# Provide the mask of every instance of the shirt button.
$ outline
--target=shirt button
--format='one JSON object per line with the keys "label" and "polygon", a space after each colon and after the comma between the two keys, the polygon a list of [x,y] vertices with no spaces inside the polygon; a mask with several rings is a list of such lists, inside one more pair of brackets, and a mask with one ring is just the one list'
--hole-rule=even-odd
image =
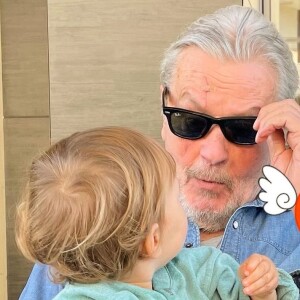
{"label": "shirt button", "polygon": [[237,229],[239,225],[238,221],[234,221],[233,224],[233,228],[236,229]]}
{"label": "shirt button", "polygon": [[191,243],[186,243],[185,246],[185,248],[189,248],[193,247],[193,244]]}

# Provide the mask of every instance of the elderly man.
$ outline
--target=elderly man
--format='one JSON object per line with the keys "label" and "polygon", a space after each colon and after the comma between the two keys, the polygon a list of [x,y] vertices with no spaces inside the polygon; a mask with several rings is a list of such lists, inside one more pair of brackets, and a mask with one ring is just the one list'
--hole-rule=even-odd
{"label": "elderly man", "polygon": [[[255,252],[269,256],[278,267],[290,272],[297,282],[300,268],[300,233],[297,229],[293,213],[289,210],[277,216],[268,215],[263,208],[263,202],[258,199],[259,187],[258,182],[263,166],[270,164],[283,172],[290,180],[299,194],[300,190],[300,108],[294,99],[298,85],[298,75],[290,50],[271,23],[255,10],[238,6],[232,6],[217,11],[213,14],[202,17],[191,25],[166,52],[162,64],[161,83],[162,103],[164,117],[162,131],[162,137],[166,148],[172,155],[177,163],[179,180],[181,187],[181,201],[189,218],[189,229],[185,244],[187,248],[202,245],[212,245],[231,255],[239,262]],[[36,265],[20,299],[51,299],[62,287],[51,283],[47,278],[47,266]]]}

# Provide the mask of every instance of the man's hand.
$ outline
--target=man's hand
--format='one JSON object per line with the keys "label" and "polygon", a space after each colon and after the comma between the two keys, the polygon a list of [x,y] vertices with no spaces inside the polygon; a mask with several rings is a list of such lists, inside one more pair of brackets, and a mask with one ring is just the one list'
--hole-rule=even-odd
{"label": "man's hand", "polygon": [[278,281],[279,277],[278,272],[273,262],[267,257],[263,255],[257,254],[253,254],[242,263],[239,269],[239,274],[242,284],[244,288],[243,290],[245,294],[249,296],[254,300],[261,300],[259,299],[270,300],[277,299],[276,289],[278,285]]}
{"label": "man's hand", "polygon": [[[294,99],[287,99],[272,103],[271,103],[261,108],[256,121],[254,124],[254,129],[257,130],[256,142],[259,143],[267,140],[270,154],[271,165],[282,172],[290,181],[299,195],[300,191],[300,178],[299,174],[300,166],[300,107]],[[286,139],[285,141],[284,132],[286,133]]]}

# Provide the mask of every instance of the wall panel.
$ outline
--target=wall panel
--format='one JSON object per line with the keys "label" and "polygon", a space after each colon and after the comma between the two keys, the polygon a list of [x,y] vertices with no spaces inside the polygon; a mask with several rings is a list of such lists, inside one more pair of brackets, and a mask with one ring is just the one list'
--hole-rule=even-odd
{"label": "wall panel", "polygon": [[[6,218],[5,197],[5,183],[4,160],[4,141],[3,118],[3,113],[2,76],[2,61],[0,61],[0,119],[1,117],[0,124],[0,245],[6,245]],[[6,247],[1,247],[0,250],[0,299],[7,299],[7,251]],[[0,45],[0,57],[2,57],[1,52],[1,42]],[[1,23],[0,25],[0,31],[1,29]],[[0,37],[1,39],[1,32]]]}
{"label": "wall panel", "polygon": [[32,116],[47,116],[49,112],[48,56],[47,14],[47,0],[25,0],[21,1],[15,0],[1,0],[2,43],[3,73],[3,95],[4,117]]}
{"label": "wall panel", "polygon": [[50,143],[49,91],[49,86],[47,16],[47,0],[0,0],[1,8],[1,36],[2,64],[3,104],[4,142],[1,146],[4,153],[4,165],[5,199],[0,199],[5,202],[6,212],[7,282],[8,300],[17,300],[26,282],[33,265],[26,261],[16,248],[14,236],[14,226],[15,206],[21,191],[22,184],[25,178],[26,167],[38,150],[45,149]]}
{"label": "wall panel", "polygon": [[16,247],[14,233],[14,228],[15,206],[21,194],[27,174],[27,170],[33,157],[49,146],[50,134],[50,117],[42,118],[8,118],[4,119],[4,138],[5,144],[4,148],[5,162],[5,169],[6,213],[7,224],[6,228],[7,246],[8,288],[8,294],[9,300],[17,300],[32,268],[32,264],[25,260]]}

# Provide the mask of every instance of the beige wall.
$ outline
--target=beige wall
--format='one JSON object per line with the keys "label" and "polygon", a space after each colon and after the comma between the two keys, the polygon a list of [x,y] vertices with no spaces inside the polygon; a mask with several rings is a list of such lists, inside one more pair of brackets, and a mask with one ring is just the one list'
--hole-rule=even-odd
{"label": "beige wall", "polygon": [[[75,131],[95,126],[118,125],[133,127],[159,139],[161,122],[159,95],[159,64],[164,50],[184,28],[199,16],[213,11],[217,8],[232,4],[242,4],[237,0],[214,0],[208,1],[162,0],[53,0],[49,1],[43,0],[0,0],[2,21],[3,84],[4,135],[6,209],[7,229],[7,250],[8,296],[10,300],[18,299],[19,294],[25,283],[32,266],[18,252],[15,245],[13,219],[16,202],[19,197],[26,173],[26,168],[34,155],[49,145],[50,137],[53,142]],[[47,31],[47,9],[48,13],[49,41]],[[48,63],[48,40],[49,42],[49,66]],[[0,212],[4,210],[3,201]]]}
{"label": "beige wall", "polygon": [[[3,108],[2,85],[2,62],[0,59],[0,115],[1,119],[0,124],[0,245],[2,245],[0,249],[0,299],[7,299],[7,280],[6,282],[7,274],[7,259],[6,261],[7,256],[6,247],[2,247],[6,244],[6,224],[5,201],[5,184],[4,161],[4,141],[3,118]],[[0,42],[1,40],[1,18],[0,20]],[[1,52],[1,46],[0,49],[0,57],[2,57]]]}

